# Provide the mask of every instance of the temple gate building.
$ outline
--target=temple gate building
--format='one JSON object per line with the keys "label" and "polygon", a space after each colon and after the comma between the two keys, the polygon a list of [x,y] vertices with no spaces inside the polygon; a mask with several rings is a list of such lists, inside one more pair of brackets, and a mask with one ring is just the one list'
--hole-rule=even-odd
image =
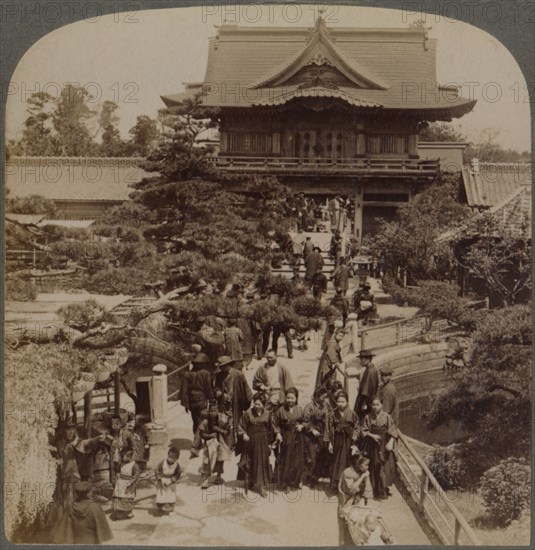
{"label": "temple gate building", "polygon": [[[357,240],[374,231],[377,218],[391,219],[399,205],[408,201],[440,173],[440,144],[435,152],[427,148],[425,157],[419,154],[418,133],[427,122],[449,121],[473,110],[476,101],[460,97],[457,87],[439,85],[436,76],[436,40],[428,37],[427,31],[421,27],[382,29],[328,27],[320,16],[313,28],[244,27],[224,23],[210,40],[206,74],[203,82],[186,84],[185,93],[161,97],[168,107],[198,93],[202,94],[202,104],[220,109],[219,154],[212,160],[219,168],[230,172],[272,174],[297,191],[323,198],[339,193],[353,198],[355,203],[354,234]],[[456,143],[459,161],[456,169],[461,170],[461,150]]]}

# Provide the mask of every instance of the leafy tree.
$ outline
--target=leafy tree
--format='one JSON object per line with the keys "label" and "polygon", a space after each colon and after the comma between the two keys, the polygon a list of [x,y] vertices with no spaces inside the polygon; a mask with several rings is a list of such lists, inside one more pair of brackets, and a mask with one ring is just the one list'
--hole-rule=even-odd
{"label": "leafy tree", "polygon": [[466,140],[463,134],[450,123],[444,122],[435,122],[433,123],[426,123],[424,128],[419,132],[419,140],[423,142],[462,142]]}
{"label": "leafy tree", "polygon": [[435,403],[430,419],[431,428],[453,421],[459,422],[473,436],[462,445],[473,458],[473,480],[477,479],[481,473],[501,459],[512,456],[529,456],[531,440],[531,388],[529,382],[531,375],[531,350],[532,340],[531,307],[523,305],[491,311],[478,322],[473,338],[473,350],[472,359],[467,368],[460,372],[455,383],[441,394]]}
{"label": "leafy tree", "polygon": [[53,135],[52,121],[55,104],[54,98],[48,94],[43,92],[36,92],[29,97],[27,101],[27,111],[29,115],[25,121],[20,147],[22,153],[31,156],[54,156],[57,152],[57,144]]}
{"label": "leafy tree", "polygon": [[159,136],[159,132],[156,120],[153,119],[146,115],[141,115],[136,118],[136,123],[130,130],[132,150],[134,154],[144,157],[147,157],[154,147]]}
{"label": "leafy tree", "polygon": [[531,289],[531,253],[530,238],[528,233],[530,220],[526,217],[515,227],[506,224],[495,213],[487,212],[476,217],[464,226],[461,231],[456,234],[454,241],[457,259],[460,265],[467,269],[471,278],[482,282],[485,288],[498,294],[505,305],[510,305],[514,304]]}
{"label": "leafy tree", "polygon": [[407,271],[413,281],[430,278],[452,278],[451,270],[454,265],[453,259],[445,256],[444,250],[441,259],[441,264],[437,264],[437,258],[435,257],[437,237],[449,228],[454,227],[469,215],[469,210],[458,201],[458,175],[444,175],[441,180],[422,192],[411,202],[398,208],[395,219],[391,222],[385,221],[381,223],[379,233],[370,240],[370,250],[378,257],[385,256],[391,273],[395,276]]}
{"label": "leafy tree", "polygon": [[40,195],[30,195],[26,197],[6,197],[6,211],[8,212],[24,214],[44,214],[52,219],[57,215],[57,209],[53,201]]}
{"label": "leafy tree", "polygon": [[95,152],[96,146],[94,142],[87,126],[87,122],[95,116],[95,111],[91,110],[87,103],[92,98],[87,90],[83,87],[67,84],[62,90],[57,102],[56,108],[52,115],[52,122],[57,135],[58,144],[56,153],[61,156],[89,156]]}
{"label": "leafy tree", "polygon": [[98,121],[99,127],[102,132],[102,142],[99,148],[99,154],[103,156],[110,157],[122,156],[125,151],[125,144],[122,140],[117,126],[119,119],[116,113],[118,106],[115,102],[107,100],[102,105]]}

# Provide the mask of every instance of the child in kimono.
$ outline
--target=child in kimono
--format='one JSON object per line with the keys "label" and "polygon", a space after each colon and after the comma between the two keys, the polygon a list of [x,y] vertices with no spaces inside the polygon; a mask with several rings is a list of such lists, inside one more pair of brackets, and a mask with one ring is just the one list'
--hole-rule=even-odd
{"label": "child in kimono", "polygon": [[170,447],[168,451],[168,456],[157,467],[155,471],[156,481],[156,503],[160,512],[164,514],[173,514],[176,502],[176,491],[177,483],[181,475],[181,469],[178,462],[180,453],[178,449],[174,447]]}
{"label": "child in kimono", "polygon": [[116,477],[113,494],[113,502],[111,520],[124,519],[133,517],[134,502],[136,494],[136,486],[140,472],[139,467],[134,459],[134,452],[129,449],[124,449],[121,454],[121,464],[116,475]]}
{"label": "child in kimono", "polygon": [[231,430],[228,415],[218,412],[217,403],[214,402],[210,404],[207,416],[201,423],[199,427],[199,438],[202,443],[203,453],[203,462],[201,470],[202,483],[200,488],[207,489],[212,475],[216,474],[215,484],[220,485],[225,483],[222,477],[224,462],[230,460],[231,456],[231,452],[227,440]]}

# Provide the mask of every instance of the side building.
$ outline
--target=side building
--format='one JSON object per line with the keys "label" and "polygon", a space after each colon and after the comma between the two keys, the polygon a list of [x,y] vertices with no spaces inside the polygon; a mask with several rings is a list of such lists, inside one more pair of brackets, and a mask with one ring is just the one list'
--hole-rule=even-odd
{"label": "side building", "polygon": [[203,105],[220,109],[219,154],[211,160],[217,167],[230,173],[255,173],[275,175],[292,188],[321,199],[337,194],[348,196],[355,202],[354,235],[357,240],[375,231],[377,218],[391,219],[399,205],[405,203],[436,177],[445,164],[460,171],[462,148],[457,144],[448,151],[445,145],[427,144],[424,155],[419,152],[418,134],[427,123],[461,117],[473,109],[475,102],[461,97],[455,87],[439,85],[436,75],[436,42],[420,27],[398,29],[328,28],[320,16],[314,28],[246,27],[224,24],[210,40],[206,72],[204,82],[186,84],[185,93],[161,96],[168,108],[200,93]]}

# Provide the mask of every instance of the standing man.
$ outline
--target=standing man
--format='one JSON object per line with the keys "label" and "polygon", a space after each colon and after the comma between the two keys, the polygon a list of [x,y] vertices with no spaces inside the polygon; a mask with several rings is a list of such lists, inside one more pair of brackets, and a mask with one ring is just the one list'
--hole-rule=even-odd
{"label": "standing man", "polygon": [[361,364],[365,369],[361,375],[358,394],[357,397],[354,410],[361,421],[371,410],[371,405],[373,400],[377,395],[379,388],[379,374],[377,369],[372,362],[373,351],[364,349],[360,352],[359,356]]}
{"label": "standing man", "polygon": [[393,371],[391,367],[384,366],[380,371],[382,385],[379,390],[379,396],[383,404],[383,410],[391,416],[397,428],[399,419],[399,403],[397,390],[392,380]]}
{"label": "standing man", "polygon": [[202,413],[207,410],[209,401],[213,400],[213,396],[212,377],[210,373],[211,367],[209,357],[203,353],[198,353],[192,361],[192,369],[185,373],[181,387],[180,396],[180,400],[185,409],[190,412],[193,423],[193,433],[195,435],[202,419]]}
{"label": "standing man", "polygon": [[331,231],[337,230],[340,217],[340,210],[341,206],[340,201],[340,196],[336,195],[329,203],[329,209],[331,220]]}
{"label": "standing man", "polygon": [[229,423],[231,427],[231,433],[228,438],[229,446],[235,446],[239,426],[243,413],[249,408],[252,400],[253,394],[242,371],[232,368],[234,362],[230,356],[222,356],[218,359],[214,382],[214,395],[218,402],[218,411],[225,414],[230,418]]}
{"label": "standing man", "polygon": [[319,245],[314,243],[313,252],[309,254],[305,260],[305,266],[306,270],[305,277],[305,285],[309,290],[312,286],[314,277],[318,271],[322,271],[324,264],[324,262]]}
{"label": "standing man", "polygon": [[289,371],[285,366],[277,363],[277,356],[271,348],[266,355],[267,360],[266,364],[258,368],[253,379],[253,390],[260,391],[265,393],[268,399],[267,408],[274,412],[280,405],[283,405],[286,399],[286,392],[294,386],[293,380]]}
{"label": "standing man", "polygon": [[307,256],[312,252],[313,252],[314,245],[313,244],[310,236],[307,236],[303,246],[303,260],[306,260]]}
{"label": "standing man", "polygon": [[333,272],[331,276],[331,280],[332,280],[336,289],[341,289],[343,297],[345,297],[348,289],[349,283],[349,269],[346,264],[346,259],[342,256],[339,260],[339,264]]}
{"label": "standing man", "polygon": [[336,295],[332,299],[330,305],[337,308],[340,313],[342,318],[343,326],[345,327],[347,319],[349,312],[349,303],[347,299],[340,288],[336,288]]}
{"label": "standing man", "polygon": [[322,297],[327,291],[327,278],[320,269],[315,275],[313,279],[312,286],[312,291],[314,299],[318,302],[321,302]]}

